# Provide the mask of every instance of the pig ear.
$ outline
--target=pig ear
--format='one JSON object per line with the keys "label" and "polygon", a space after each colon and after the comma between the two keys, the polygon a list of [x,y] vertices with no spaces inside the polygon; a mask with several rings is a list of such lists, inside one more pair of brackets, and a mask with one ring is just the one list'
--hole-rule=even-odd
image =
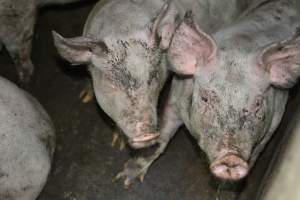
{"label": "pig ear", "polygon": [[[160,11],[157,17],[156,17],[151,25],[150,30],[150,37],[152,45],[152,46],[156,46],[159,45],[160,48],[164,50],[168,49],[170,44],[171,39],[174,33],[175,29],[178,25],[178,19],[179,15],[173,1],[170,1],[164,5]],[[157,42],[157,36],[160,40],[158,45]]]}
{"label": "pig ear", "polygon": [[171,70],[177,73],[185,75],[192,75],[196,72],[197,67],[209,64],[216,56],[217,48],[215,41],[208,35],[200,30],[196,24],[189,18],[185,18],[185,19],[176,30],[174,35],[168,52],[169,60],[171,64]]}
{"label": "pig ear", "polygon": [[85,37],[65,38],[53,31],[52,34],[53,32],[54,43],[57,49],[59,54],[65,59],[71,63],[75,65],[83,64],[87,64],[90,63],[91,59],[94,54],[99,54],[103,53],[108,50],[107,49],[106,45],[102,42],[96,41],[90,38]]}
{"label": "pig ear", "polygon": [[296,83],[300,75],[300,37],[298,36],[286,41],[281,42],[277,44],[270,45],[269,47],[265,48],[260,59],[261,64],[265,70],[269,72],[270,80],[271,84],[274,86],[285,89],[293,87]]}

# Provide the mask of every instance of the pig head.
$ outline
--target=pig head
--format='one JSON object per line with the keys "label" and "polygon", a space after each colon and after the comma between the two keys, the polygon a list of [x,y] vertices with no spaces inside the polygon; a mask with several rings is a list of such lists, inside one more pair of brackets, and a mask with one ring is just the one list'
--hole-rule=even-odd
{"label": "pig head", "polygon": [[140,148],[154,144],[156,139],[159,135],[157,131],[157,110],[156,108],[159,94],[167,78],[167,70],[164,51],[168,47],[175,25],[176,12],[167,5],[165,5],[155,18],[140,30],[133,31],[128,34],[120,36],[120,38],[113,38],[95,39],[85,36],[74,38],[66,39],[55,33],[54,34],[55,44],[61,56],[73,64],[88,64],[93,81],[93,86],[97,100],[102,109],[111,117],[125,134],[131,147]]}
{"label": "pig head", "polygon": [[[278,125],[284,112],[288,96],[288,91],[296,82],[300,74],[300,45],[299,34],[288,40],[277,42],[260,47],[255,36],[244,34],[236,34],[231,37],[219,37],[216,33],[214,38],[206,34],[195,25],[191,19],[186,19],[177,29],[171,43],[168,55],[172,65],[171,69],[180,75],[189,75],[193,80],[192,95],[187,97],[190,103],[186,106],[178,106],[180,113],[187,112],[187,117],[182,119],[190,131],[197,140],[199,145],[206,153],[210,161],[210,169],[216,177],[226,180],[239,180],[247,175],[259,152],[265,145]],[[184,84],[186,80],[181,78],[176,80],[173,89],[177,90],[176,85]]]}

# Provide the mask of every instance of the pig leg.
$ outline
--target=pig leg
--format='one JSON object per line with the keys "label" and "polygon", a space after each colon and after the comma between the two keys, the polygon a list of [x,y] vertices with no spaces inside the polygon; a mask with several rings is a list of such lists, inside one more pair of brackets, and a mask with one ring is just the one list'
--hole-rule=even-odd
{"label": "pig leg", "polygon": [[126,142],[124,141],[126,141],[122,136],[122,130],[118,127],[116,126],[114,130],[113,131],[113,136],[111,144],[112,147],[117,147],[117,144],[119,144],[119,149],[120,151],[124,150],[125,146],[126,146]]}
{"label": "pig leg", "polygon": [[87,103],[91,102],[94,97],[93,87],[92,85],[92,81],[89,80],[81,91],[79,95],[79,97],[82,101],[83,103]]}
{"label": "pig leg", "polygon": [[17,71],[19,79],[21,83],[25,83],[29,81],[34,69],[34,67],[30,58],[31,56],[32,43],[32,39],[35,21],[35,17],[36,11],[30,11],[27,16],[22,16],[22,19],[18,19],[16,24],[13,26],[9,26],[9,30],[3,39],[3,42],[13,61]]}
{"label": "pig leg", "polygon": [[173,137],[177,130],[183,123],[176,113],[171,105],[167,105],[165,109],[162,120],[160,131],[160,137],[158,140],[158,145],[153,153],[148,156],[143,156],[131,159],[126,163],[123,170],[116,175],[115,179],[124,179],[124,187],[127,188],[132,184],[135,179],[139,178],[142,183],[144,178],[144,177],[152,163],[163,153],[167,145],[172,137]]}

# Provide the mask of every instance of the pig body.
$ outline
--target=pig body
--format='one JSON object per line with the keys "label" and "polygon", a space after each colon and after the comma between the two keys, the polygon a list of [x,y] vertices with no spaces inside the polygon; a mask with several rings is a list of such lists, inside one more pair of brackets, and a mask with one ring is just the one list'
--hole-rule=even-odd
{"label": "pig body", "polygon": [[82,37],[66,39],[54,33],[55,43],[61,56],[74,64],[88,64],[92,76],[95,95],[100,106],[116,123],[128,138],[130,145],[135,148],[140,148],[154,144],[158,136],[157,127],[157,103],[159,94],[168,76],[166,54],[173,33],[179,21],[187,10],[191,10],[196,13],[195,20],[208,31],[214,31],[217,26],[222,26],[235,16],[241,6],[234,0],[226,3],[218,0],[209,1],[195,0],[176,0],[172,1],[154,0],[106,0],[98,3],[90,14],[85,25]]}
{"label": "pig body", "polygon": [[80,0],[0,0],[0,25],[1,23],[0,32],[0,49],[1,51],[1,46],[5,46],[15,65],[18,75],[20,81],[24,83],[29,81],[34,69],[31,59],[32,40],[33,36],[34,27],[36,20],[38,10],[40,7],[52,4],[63,4],[78,1]]}
{"label": "pig body", "polygon": [[[279,124],[285,109],[288,97],[288,88],[295,83],[299,74],[299,59],[300,53],[299,49],[298,30],[300,26],[300,15],[295,1],[281,0],[257,2],[232,25],[220,31],[213,35],[214,40],[209,48],[216,48],[212,58],[197,69],[192,80],[182,80],[175,78],[173,84],[169,105],[174,105],[174,109],[178,116],[197,140],[199,145],[206,153],[209,159],[212,173],[219,178],[227,180],[238,180],[246,176],[261,151],[269,140]],[[281,57],[284,53],[279,54],[280,48],[293,48],[291,59]],[[280,70],[272,71],[272,64],[277,66],[276,62],[285,62]],[[283,74],[284,70],[289,70],[289,74]],[[289,52],[285,52],[287,57]],[[287,59],[281,61],[277,59]],[[292,42],[296,45],[291,46]]]}
{"label": "pig body", "polygon": [[0,200],[35,200],[41,191],[46,182],[48,174],[50,170],[51,159],[55,148],[55,135],[53,125],[48,115],[38,102],[31,96],[6,79],[0,77],[0,153]]}
{"label": "pig body", "polygon": [[161,136],[159,140],[160,145],[152,156],[140,158],[132,161],[122,173],[130,178],[137,174],[144,175],[146,170],[150,165],[164,150],[168,142],[180,125],[185,124],[200,146],[206,153],[210,162],[210,169],[216,177],[226,180],[239,180],[246,176],[259,154],[271,137],[281,120],[288,98],[288,89],[295,84],[300,74],[300,21],[299,8],[296,1],[283,0],[255,1],[234,23],[210,36],[205,33],[193,23],[191,19],[186,19],[177,29],[172,40],[168,54],[171,64],[171,68],[177,73],[191,76],[187,77],[177,77],[173,79],[171,91],[164,114],[160,130]]}

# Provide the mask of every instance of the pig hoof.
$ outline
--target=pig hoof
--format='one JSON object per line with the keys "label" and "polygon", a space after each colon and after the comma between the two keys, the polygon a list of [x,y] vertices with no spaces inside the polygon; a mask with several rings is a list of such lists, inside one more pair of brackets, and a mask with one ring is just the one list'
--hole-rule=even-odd
{"label": "pig hoof", "polygon": [[79,97],[82,101],[83,103],[87,103],[91,102],[94,96],[93,91],[89,90],[91,89],[85,88],[80,92]]}
{"label": "pig hoof", "polygon": [[126,142],[125,141],[120,135],[118,132],[114,132],[113,134],[113,138],[111,144],[112,147],[118,147],[117,143],[118,145],[119,143],[119,150],[122,151],[123,151],[126,146]]}
{"label": "pig hoof", "polygon": [[19,81],[21,84],[25,84],[29,82],[33,73],[33,70],[34,68],[31,62],[25,66],[23,66],[17,69]]}
{"label": "pig hoof", "polygon": [[136,179],[139,179],[142,183],[147,172],[149,166],[147,161],[143,158],[135,158],[137,159],[132,159],[128,161],[125,165],[123,170],[119,173],[117,175],[114,179],[115,180],[123,179],[124,181],[124,188],[128,189],[133,183]]}

